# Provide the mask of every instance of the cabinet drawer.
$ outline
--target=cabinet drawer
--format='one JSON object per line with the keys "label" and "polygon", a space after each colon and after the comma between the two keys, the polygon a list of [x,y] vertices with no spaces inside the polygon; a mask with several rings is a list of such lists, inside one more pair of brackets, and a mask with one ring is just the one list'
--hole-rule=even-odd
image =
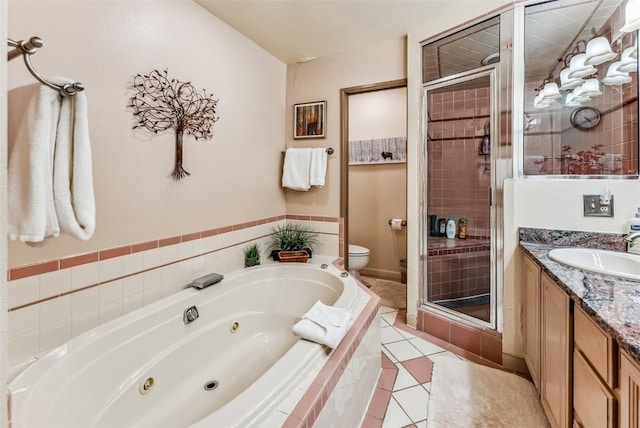
{"label": "cabinet drawer", "polygon": [[614,427],[616,419],[616,402],[613,395],[593,371],[581,353],[577,349],[574,353],[573,405],[575,419],[579,421],[579,426],[586,427],[602,428],[607,427]]}
{"label": "cabinet drawer", "polygon": [[583,310],[576,305],[574,312],[574,344],[575,348],[579,349],[599,376],[613,389],[616,385],[616,377],[614,374],[617,368],[615,364],[614,351],[614,343],[611,337],[607,334],[593,321],[589,317]]}

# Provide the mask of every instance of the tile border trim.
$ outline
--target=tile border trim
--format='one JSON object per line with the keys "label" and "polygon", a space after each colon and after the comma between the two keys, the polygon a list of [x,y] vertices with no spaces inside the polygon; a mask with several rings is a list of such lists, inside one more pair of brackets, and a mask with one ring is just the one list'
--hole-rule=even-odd
{"label": "tile border trim", "polygon": [[234,231],[283,220],[317,221],[339,223],[340,219],[336,217],[285,214],[232,225],[174,236],[161,238],[154,240],[99,250],[87,253],[38,262],[31,264],[10,267],[7,272],[7,280],[11,281],[56,271],[81,265],[127,255],[171,245],[208,237]]}

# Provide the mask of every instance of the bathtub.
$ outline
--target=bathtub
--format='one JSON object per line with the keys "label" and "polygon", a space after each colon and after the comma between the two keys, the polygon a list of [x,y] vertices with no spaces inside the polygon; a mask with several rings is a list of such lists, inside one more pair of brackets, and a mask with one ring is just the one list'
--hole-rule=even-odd
{"label": "bathtub", "polygon": [[[331,265],[290,263],[260,266],[226,275],[222,282],[202,290],[190,288],[105,324],[74,338],[40,358],[9,383],[11,428],[62,427],[244,427],[257,426],[285,400],[292,389],[329,351],[322,346],[299,338],[292,333],[293,322],[318,300],[326,304],[354,309],[357,302],[358,285],[350,276],[343,278],[340,270]],[[199,317],[186,325],[183,319],[184,310],[192,306],[197,306]]]}

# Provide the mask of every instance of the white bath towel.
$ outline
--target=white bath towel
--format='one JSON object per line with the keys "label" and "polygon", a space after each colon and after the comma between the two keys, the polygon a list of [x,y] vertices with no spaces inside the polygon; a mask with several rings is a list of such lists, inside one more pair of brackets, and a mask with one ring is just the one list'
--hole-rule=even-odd
{"label": "white bath towel", "polygon": [[[93,235],[95,228],[95,202],[93,185],[92,162],[88,123],[86,94],[82,91],[73,96],[62,97],[60,112],[56,136],[56,142],[54,156],[54,175],[53,179],[55,207],[61,232],[82,240],[88,240]],[[74,82],[64,78],[53,78],[55,84],[70,84]]]}
{"label": "white bath towel", "polygon": [[295,190],[302,191],[306,191],[310,189],[310,176],[311,154],[311,149],[307,148],[288,148],[285,153],[282,180],[282,186]]}
{"label": "white bath towel", "polygon": [[321,301],[317,301],[308,312],[304,314],[301,318],[293,327],[293,332],[297,335],[303,338],[329,347],[335,349],[343,338],[347,330],[351,316],[350,310],[346,308],[339,308],[325,305]]}
{"label": "white bath towel", "polygon": [[527,175],[538,175],[546,173],[545,168],[544,162],[545,162],[544,156],[534,155],[530,156],[524,156],[524,173]]}
{"label": "white bath towel", "polygon": [[601,166],[602,170],[602,174],[622,174],[622,155],[618,153],[613,154],[606,154],[599,158],[599,162]]}
{"label": "white bath towel", "polygon": [[10,91],[9,96],[9,117],[8,192],[8,235],[10,239],[28,242],[41,242],[47,237],[58,236],[60,232],[55,207],[53,191],[53,160],[57,123],[60,111],[60,97],[57,92],[36,82],[36,84]]}
{"label": "white bath towel", "polygon": [[[38,83],[11,92],[9,96],[10,104],[10,115],[8,177],[8,234],[11,239],[29,242],[40,242],[49,237],[58,236],[61,231],[81,239],[88,239],[93,234],[95,223],[95,208],[85,95],[83,91],[71,97],[63,97],[56,91]],[[53,78],[54,82],[62,84],[73,82],[65,78]]]}
{"label": "white bath towel", "polygon": [[310,185],[313,186],[322,187],[325,185],[325,181],[327,166],[327,162],[328,154],[326,148],[313,148],[311,152],[310,171]]}

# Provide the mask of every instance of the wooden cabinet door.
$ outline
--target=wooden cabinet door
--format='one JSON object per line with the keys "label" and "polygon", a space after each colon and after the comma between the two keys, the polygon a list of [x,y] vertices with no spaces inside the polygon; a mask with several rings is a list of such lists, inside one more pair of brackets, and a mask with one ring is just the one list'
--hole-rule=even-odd
{"label": "wooden cabinet door", "polygon": [[540,391],[540,320],[540,267],[527,256],[525,256],[524,263],[525,274],[524,281],[524,310],[525,314],[524,321],[524,358],[535,386]]}
{"label": "wooden cabinet door", "polygon": [[640,426],[640,368],[628,354],[621,350],[620,353],[620,378],[619,382],[620,388],[620,426],[623,428],[635,428]]}
{"label": "wooden cabinet door", "polygon": [[541,278],[541,302],[542,306],[541,333],[542,339],[541,368],[541,402],[552,427],[562,428],[571,426],[571,354],[572,348],[570,303],[569,296],[550,278],[543,272]]}
{"label": "wooden cabinet door", "polygon": [[617,417],[615,413],[616,407],[615,397],[609,390],[589,364],[582,353],[577,348],[574,352],[573,367],[573,400],[574,416],[580,423],[579,425],[586,428],[613,428]]}

